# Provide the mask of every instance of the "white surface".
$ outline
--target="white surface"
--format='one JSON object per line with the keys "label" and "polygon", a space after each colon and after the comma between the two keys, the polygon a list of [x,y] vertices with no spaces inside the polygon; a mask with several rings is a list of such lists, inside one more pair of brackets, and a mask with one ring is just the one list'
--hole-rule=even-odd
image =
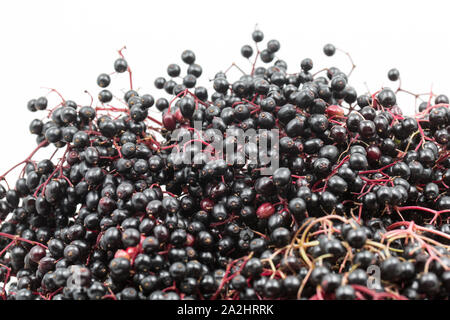
{"label": "white surface", "polygon": [[[361,91],[365,91],[364,80],[372,92],[383,86],[397,87],[386,78],[387,70],[396,66],[401,72],[404,88],[416,92],[428,92],[433,84],[433,92],[450,94],[450,51],[448,13],[448,1],[280,1],[234,1],[130,1],[1,1],[0,8],[0,71],[1,108],[0,125],[0,173],[27,156],[35,146],[35,137],[28,133],[29,121],[45,115],[27,112],[26,101],[48,93],[40,87],[52,87],[58,89],[66,99],[71,99],[80,104],[89,104],[90,98],[82,92],[87,89],[96,97],[98,90],[95,81],[99,72],[112,72],[118,49],[124,45],[128,48],[124,53],[133,71],[135,87],[158,96],[159,92],[152,86],[156,76],[165,75],[166,66],[173,62],[181,63],[180,54],[186,48],[194,50],[205,72],[200,82],[204,84],[217,71],[225,69],[234,61],[248,70],[250,64],[240,56],[240,46],[251,43],[251,34],[256,23],[265,34],[265,41],[275,38],[281,42],[281,50],[277,55],[287,61],[293,73],[299,70],[300,61],[307,56],[314,60],[314,70],[335,65],[347,71],[350,66],[345,56],[325,57],[322,52],[323,45],[329,42],[351,53],[357,66],[350,83]],[[410,115],[414,110],[414,99],[404,95],[399,97],[400,105]],[[127,89],[128,83],[126,77],[113,78],[117,88]],[[58,97],[51,95],[53,103]]]}

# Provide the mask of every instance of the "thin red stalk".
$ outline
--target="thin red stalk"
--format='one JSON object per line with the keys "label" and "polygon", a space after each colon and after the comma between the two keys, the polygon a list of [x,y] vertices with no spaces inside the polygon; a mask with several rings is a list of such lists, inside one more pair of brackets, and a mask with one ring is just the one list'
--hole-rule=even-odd
{"label": "thin red stalk", "polygon": [[29,162],[36,152],[48,143],[47,140],[45,140],[41,142],[26,159],[17,164],[8,170],[3,174],[0,177],[0,181],[5,179],[5,176],[11,172],[13,170],[22,164],[27,163]]}

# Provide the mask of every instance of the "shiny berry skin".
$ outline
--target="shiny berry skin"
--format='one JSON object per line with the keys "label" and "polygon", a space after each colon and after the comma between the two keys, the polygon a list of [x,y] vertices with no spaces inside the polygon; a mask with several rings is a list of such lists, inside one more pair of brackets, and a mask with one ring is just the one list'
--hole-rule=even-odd
{"label": "shiny berry skin", "polygon": [[180,75],[181,71],[179,65],[175,64],[170,64],[167,68],[167,74],[172,77],[176,77]]}
{"label": "shiny berry skin", "polygon": [[256,42],[261,42],[264,38],[264,36],[263,32],[259,30],[255,30],[252,34],[252,39]]}
{"label": "shiny berry skin", "polygon": [[396,69],[394,68],[389,70],[388,75],[389,80],[393,81],[397,81],[399,79],[400,75],[399,71]]}
{"label": "shiny berry skin", "polygon": [[346,285],[342,286],[341,285],[338,289],[337,288],[335,293],[336,295],[336,299],[339,300],[353,300],[357,297],[355,295],[355,291],[352,286]]}
{"label": "shiny berry skin", "polygon": [[270,217],[275,211],[275,209],[271,203],[265,203],[258,207],[258,208],[256,211],[256,215],[261,219]]}
{"label": "shiny berry skin", "polygon": [[384,107],[390,108],[396,104],[396,96],[394,92],[391,89],[385,88],[377,95],[377,98],[381,105]]}
{"label": "shiny berry skin", "polygon": [[193,51],[189,50],[186,50],[182,52],[181,58],[183,62],[190,65],[194,63],[196,58],[196,57]]}
{"label": "shiny berry skin", "polygon": [[114,68],[116,72],[121,73],[126,72],[128,68],[128,64],[126,60],[122,58],[118,58],[114,63]]}
{"label": "shiny berry skin", "polygon": [[366,234],[362,229],[358,228],[356,229],[352,229],[347,233],[346,238],[348,242],[353,248],[358,249],[362,248],[364,245],[367,239],[367,235]]}
{"label": "shiny berry skin", "polygon": [[98,95],[99,102],[106,103],[111,101],[113,97],[111,92],[109,90],[103,89],[105,90],[100,91]]}
{"label": "shiny berry skin", "polygon": [[250,58],[253,54],[253,49],[252,47],[248,45],[244,45],[241,49],[241,55],[246,58]]}
{"label": "shiny berry skin", "polygon": [[326,56],[333,56],[335,54],[336,50],[335,46],[332,44],[327,44],[323,47],[323,51]]}
{"label": "shiny berry skin", "polygon": [[111,81],[110,75],[103,73],[97,77],[97,85],[102,88],[104,88],[108,87]]}
{"label": "shiny berry skin", "polygon": [[34,107],[38,110],[45,110],[47,108],[48,102],[48,101],[46,97],[40,97],[34,101]]}

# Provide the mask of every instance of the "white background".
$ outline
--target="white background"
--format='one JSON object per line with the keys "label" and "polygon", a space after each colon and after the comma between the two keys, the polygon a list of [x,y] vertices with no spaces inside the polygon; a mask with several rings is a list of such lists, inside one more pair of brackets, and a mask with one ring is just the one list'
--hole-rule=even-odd
{"label": "white background", "polygon": [[[0,174],[12,165],[26,157],[35,146],[35,137],[28,133],[29,122],[35,118],[43,118],[44,114],[29,113],[26,108],[27,100],[48,94],[42,87],[52,87],[58,89],[66,99],[71,99],[80,104],[89,104],[90,98],[82,92],[87,89],[96,97],[98,90],[95,81],[99,73],[113,71],[113,62],[117,57],[117,50],[126,44],[125,55],[133,71],[135,86],[158,97],[160,93],[153,86],[154,77],[165,75],[166,66],[173,62],[181,63],[179,54],[186,48],[194,50],[203,69],[202,84],[208,86],[208,79],[217,71],[226,69],[233,61],[249,71],[249,63],[239,55],[242,44],[251,44],[251,33],[257,23],[265,35],[265,41],[275,38],[282,42],[278,57],[286,60],[292,72],[298,72],[301,59],[308,57],[314,59],[314,70],[336,65],[347,72],[350,66],[344,55],[325,57],[322,52],[323,45],[330,42],[351,53],[357,66],[350,83],[360,91],[365,91],[364,81],[373,93],[382,86],[397,87],[385,77],[389,68],[396,67],[401,71],[404,88],[416,92],[429,92],[432,86],[435,93],[450,93],[450,30],[448,1],[344,1],[267,1],[263,0],[253,1],[240,0],[210,1],[124,1],[20,1],[0,1],[0,149]],[[407,96],[399,96],[400,106],[409,114],[414,113],[414,99]],[[121,96],[128,84],[124,76],[113,81]],[[54,94],[48,97],[52,103],[59,101]]]}

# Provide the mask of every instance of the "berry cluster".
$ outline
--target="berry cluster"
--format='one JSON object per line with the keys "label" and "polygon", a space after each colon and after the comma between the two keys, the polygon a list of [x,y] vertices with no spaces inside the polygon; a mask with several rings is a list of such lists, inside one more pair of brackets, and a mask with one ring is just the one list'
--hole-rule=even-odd
{"label": "berry cluster", "polygon": [[[349,77],[355,66],[349,55],[331,44],[324,45],[323,51],[328,57],[340,52],[349,56],[352,67],[348,74],[333,66],[312,74],[313,60],[304,58],[295,73],[289,73],[286,62],[276,57],[281,47],[278,40],[270,40],[262,51],[258,47],[265,37],[259,29],[252,33],[254,46],[246,45],[241,48],[242,57],[254,60],[249,74],[233,63],[228,70],[216,74],[212,80],[212,91],[196,84],[203,71],[192,51],[186,50],[180,56],[188,71],[182,76],[180,64],[170,64],[167,68],[168,79],[158,76],[153,85],[170,95],[170,99],[140,93],[133,89],[131,70],[120,49],[112,74],[102,73],[97,77],[98,105],[82,106],[59,95],[61,103],[50,109],[46,96],[29,101],[28,109],[33,112],[45,110],[49,113],[44,120],[35,119],[30,124],[30,132],[37,136],[37,148],[24,160],[0,176],[0,260],[1,298],[14,300],[55,299],[169,299],[447,299],[450,293],[450,169],[449,146],[450,122],[449,99],[446,95],[415,94],[403,89],[383,88],[376,92],[359,95],[349,83]],[[412,94],[420,102],[416,116],[404,116],[395,101],[398,93]],[[119,99],[108,89],[112,75],[129,73],[130,89]],[[37,151],[50,146],[57,147],[52,157],[38,161],[33,159]],[[22,170],[14,186],[9,186],[5,176],[20,166]],[[243,74],[238,80],[230,81],[226,75],[232,67]],[[390,81],[400,81],[399,71],[393,68],[388,74]],[[161,111],[161,121],[148,115],[151,108]],[[266,64],[275,63],[266,67],[256,66],[258,59]],[[255,133],[242,139],[242,131]]]}

